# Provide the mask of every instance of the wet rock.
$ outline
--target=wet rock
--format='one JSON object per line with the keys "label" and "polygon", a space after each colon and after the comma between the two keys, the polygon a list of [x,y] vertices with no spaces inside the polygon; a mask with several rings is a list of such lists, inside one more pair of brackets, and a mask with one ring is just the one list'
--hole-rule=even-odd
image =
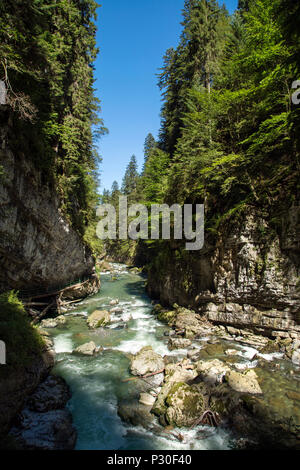
{"label": "wet rock", "polygon": [[151,427],[153,421],[153,416],[151,413],[151,406],[147,406],[138,402],[135,400],[130,400],[124,401],[118,404],[118,414],[122,420],[134,426],[142,426],[145,428]]}
{"label": "wet rock", "polygon": [[96,345],[92,340],[91,342],[87,343],[84,344],[76,348],[73,352],[73,354],[77,354],[89,356],[94,356],[98,349]]}
{"label": "wet rock", "polygon": [[44,413],[38,413],[25,408],[22,412],[19,426],[12,428],[10,435],[14,437],[17,442],[23,449],[30,450],[71,450],[74,448],[76,441],[76,431],[72,424],[72,417],[70,412],[66,410],[54,410]]}
{"label": "wet rock", "polygon": [[70,390],[64,379],[54,375],[49,375],[37,388],[34,392],[27,400],[25,406],[19,414],[10,433],[21,449],[54,450],[69,450],[74,448],[76,440],[76,431],[72,424],[72,417],[70,412],[64,409],[71,396]]}
{"label": "wet rock", "polygon": [[224,354],[224,348],[220,343],[217,343],[213,344],[207,344],[200,352],[200,357],[203,358],[207,358],[223,356]]}
{"label": "wet rock", "polygon": [[67,384],[63,378],[58,376],[53,375],[49,375],[44,382],[40,384],[32,395],[28,399],[26,403],[26,407],[31,411],[39,412],[43,412],[60,409],[64,408],[71,396],[70,390]]}
{"label": "wet rock", "polygon": [[119,307],[115,307],[111,309],[110,308],[110,313],[121,314],[125,311],[121,308]]}
{"label": "wet rock", "polygon": [[300,365],[300,349],[296,350],[295,350],[292,355],[292,362],[297,365]]}
{"label": "wet rock", "polygon": [[118,305],[119,304],[119,300],[117,299],[113,300],[111,300],[109,304],[112,306]]}
{"label": "wet rock", "polygon": [[228,383],[231,388],[238,392],[244,393],[257,394],[262,394],[262,391],[258,382],[256,373],[253,369],[249,369],[242,373],[236,372],[232,370],[226,373],[225,378],[226,382]]}
{"label": "wet rock", "polygon": [[191,359],[193,361],[197,361],[199,358],[200,353],[200,349],[192,349],[192,350],[187,352],[187,357]]}
{"label": "wet rock", "polygon": [[197,375],[197,373],[195,369],[187,359],[184,360],[175,364],[170,364],[166,365],[165,370],[165,383],[188,382],[192,382]]}
{"label": "wet rock", "polygon": [[61,315],[59,317],[58,315],[55,319],[57,323],[59,326],[64,325],[67,323],[67,320],[65,316]]}
{"label": "wet rock", "polygon": [[101,311],[96,310],[88,317],[87,322],[89,328],[95,329],[101,327],[103,327],[109,324],[111,319],[110,318],[110,314],[109,312],[105,310]]}
{"label": "wet rock", "polygon": [[200,315],[198,315],[193,311],[189,310],[185,308],[177,308],[177,314],[175,322],[175,325],[178,330],[184,330],[186,338],[192,339],[196,336],[202,332],[202,323]]}
{"label": "wet rock", "polygon": [[43,328],[56,328],[58,325],[58,321],[57,323],[56,319],[51,319],[51,318],[49,319],[45,319],[41,321],[40,326]]}
{"label": "wet rock", "polygon": [[201,361],[197,362],[196,369],[200,377],[206,382],[213,385],[220,383],[222,383],[224,375],[231,370],[225,363],[217,359],[213,359],[215,360]]}
{"label": "wet rock", "polygon": [[191,340],[184,338],[170,338],[168,344],[168,346],[170,350],[179,349],[184,349],[188,347],[192,344]]}
{"label": "wet rock", "polygon": [[229,349],[225,350],[225,355],[228,356],[234,356],[238,354],[238,351],[234,349]]}
{"label": "wet rock", "polygon": [[142,405],[150,406],[152,407],[156,400],[155,396],[154,396],[150,393],[141,393],[140,396],[139,403],[144,404]]}
{"label": "wet rock", "polygon": [[177,314],[176,311],[164,311],[164,310],[159,312],[157,317],[159,321],[160,321],[169,325],[170,326],[172,326],[176,317]]}
{"label": "wet rock", "polygon": [[154,352],[151,346],[148,346],[143,348],[132,358],[131,363],[130,370],[133,375],[138,375],[142,376],[151,373],[157,372],[160,370],[164,369],[165,365],[162,356]]}
{"label": "wet rock", "polygon": [[269,340],[265,346],[260,350],[260,353],[265,354],[269,354],[277,352],[279,352],[281,348],[279,343],[276,341]]}

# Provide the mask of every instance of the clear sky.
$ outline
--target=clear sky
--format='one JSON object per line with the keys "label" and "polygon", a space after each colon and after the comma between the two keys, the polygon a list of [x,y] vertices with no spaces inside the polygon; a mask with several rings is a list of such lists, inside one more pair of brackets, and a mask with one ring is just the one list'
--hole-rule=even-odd
{"label": "clear sky", "polygon": [[[101,101],[103,123],[109,130],[109,134],[101,138],[98,144],[100,154],[103,160],[100,166],[101,192],[103,188],[110,189],[113,181],[117,180],[120,185],[127,165],[132,154],[136,155],[140,170],[144,159],[143,152],[144,140],[150,131],[156,138],[160,125],[160,115],[161,99],[160,92],[157,86],[157,76],[158,70],[162,65],[162,57],[168,48],[177,46],[181,29],[181,16],[184,0],[101,0],[102,7],[98,8],[98,21],[97,43],[100,50],[96,63],[96,94]],[[228,10],[232,13],[237,5],[237,0],[225,0]]]}

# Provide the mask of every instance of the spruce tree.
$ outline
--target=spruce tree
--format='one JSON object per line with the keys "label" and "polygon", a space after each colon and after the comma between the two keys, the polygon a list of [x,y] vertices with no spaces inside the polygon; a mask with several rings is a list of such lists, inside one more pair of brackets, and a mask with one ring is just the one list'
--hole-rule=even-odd
{"label": "spruce tree", "polygon": [[137,161],[135,155],[132,155],[132,156],[126,170],[122,183],[122,192],[123,194],[128,196],[134,193],[137,187],[137,182],[139,177],[138,170]]}

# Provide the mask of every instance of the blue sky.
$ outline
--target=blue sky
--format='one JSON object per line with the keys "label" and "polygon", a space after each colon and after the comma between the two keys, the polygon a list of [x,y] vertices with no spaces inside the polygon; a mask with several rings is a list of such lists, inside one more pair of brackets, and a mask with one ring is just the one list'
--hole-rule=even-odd
{"label": "blue sky", "polygon": [[[109,130],[109,134],[101,138],[98,144],[100,154],[103,160],[99,167],[101,183],[100,192],[103,188],[110,189],[113,181],[117,180],[120,184],[131,155],[135,153],[141,170],[144,158],[143,153],[144,140],[150,131],[156,138],[160,125],[160,116],[161,99],[160,92],[157,86],[157,76],[158,70],[162,65],[162,57],[168,48],[177,46],[181,29],[181,13],[185,0],[102,0],[102,6],[98,10],[98,21],[97,43],[100,50],[96,63],[95,79],[96,95],[101,100],[102,116],[105,125]],[[225,3],[229,11],[233,12],[237,5],[237,0],[227,0]]]}

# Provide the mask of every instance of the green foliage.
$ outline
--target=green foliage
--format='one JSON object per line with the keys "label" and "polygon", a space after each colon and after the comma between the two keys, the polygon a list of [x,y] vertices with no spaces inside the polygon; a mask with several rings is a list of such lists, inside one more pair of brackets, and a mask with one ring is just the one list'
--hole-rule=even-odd
{"label": "green foliage", "polygon": [[43,349],[44,345],[43,341],[36,328],[31,325],[22,303],[18,298],[14,290],[0,295],[0,339],[5,342],[6,346],[7,361],[6,365],[1,366],[1,377],[7,376],[12,370],[16,370],[25,366],[29,365],[34,357],[40,355]]}
{"label": "green foliage", "polygon": [[8,101],[13,112],[14,127],[18,135],[18,142],[11,143],[15,152],[24,152],[42,172],[42,179],[55,187],[59,196],[62,210],[77,231],[82,235],[93,218],[94,205],[97,198],[96,192],[97,182],[96,169],[100,160],[95,148],[95,139],[105,132],[102,121],[98,118],[99,104],[94,95],[93,63],[97,55],[95,22],[97,3],[93,0],[61,0],[57,2],[50,0],[8,0],[0,4],[0,78],[4,80],[8,91]]}
{"label": "green foliage", "polygon": [[122,193],[127,196],[133,195],[136,191],[137,187],[137,183],[139,176],[137,163],[135,155],[132,155],[132,156],[126,170],[122,183]]}
{"label": "green foliage", "polygon": [[[253,208],[269,222],[268,229],[273,236],[276,230],[280,234],[282,216],[288,206],[299,202],[299,191],[300,107],[291,103],[292,82],[300,78],[299,36],[297,19],[299,15],[299,5],[291,0],[240,0],[238,11],[231,17],[215,0],[186,0],[183,13],[183,28],[178,48],[167,50],[159,77],[159,86],[162,92],[163,102],[161,113],[162,119],[158,145],[150,135],[146,139],[144,169],[133,191],[129,191],[135,201],[147,203],[205,203],[205,230],[212,241],[232,223],[241,223],[249,208]],[[170,258],[185,263],[185,257],[181,243],[173,240],[169,241],[140,241],[149,253],[151,260],[149,269],[153,268],[156,273],[161,271]]]}

